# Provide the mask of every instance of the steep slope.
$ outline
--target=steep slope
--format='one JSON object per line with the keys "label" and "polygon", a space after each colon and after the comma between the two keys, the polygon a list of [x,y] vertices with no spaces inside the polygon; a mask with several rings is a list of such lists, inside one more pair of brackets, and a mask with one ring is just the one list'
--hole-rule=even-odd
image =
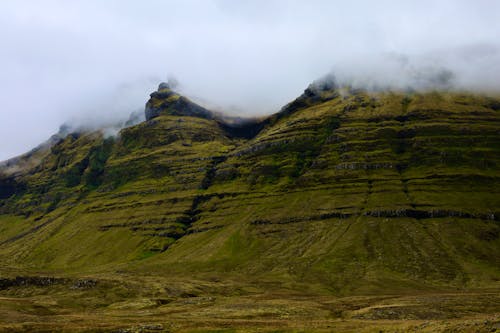
{"label": "steep slope", "polygon": [[193,278],[239,279],[248,285],[266,283],[294,288],[306,284],[319,290],[341,294],[361,294],[389,290],[393,292],[431,288],[497,288],[500,280],[500,226],[498,221],[500,202],[500,127],[499,100],[471,94],[444,92],[413,93],[385,92],[372,93],[339,87],[328,80],[312,85],[297,99],[269,118],[241,123],[231,122],[175,93],[167,86],[161,85],[146,105],[146,122],[124,129],[117,138],[106,138],[99,132],[68,135],[44,156],[40,163],[27,171],[2,177],[4,191],[0,203],[0,252],[2,265],[35,270],[71,270],[75,272],[122,271],[157,273]]}

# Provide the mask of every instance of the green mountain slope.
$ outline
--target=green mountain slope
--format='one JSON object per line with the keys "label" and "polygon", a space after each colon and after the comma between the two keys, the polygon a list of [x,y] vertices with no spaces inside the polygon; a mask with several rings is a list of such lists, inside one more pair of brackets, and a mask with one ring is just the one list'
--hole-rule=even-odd
{"label": "green mountain slope", "polygon": [[312,84],[301,96],[274,115],[261,120],[235,121],[211,112],[172,91],[164,85],[152,95],[146,107],[146,122],[123,129],[117,137],[106,137],[98,131],[70,134],[36,156],[36,161],[16,170],[4,168],[0,181],[0,261],[2,266],[24,270],[81,274],[104,272],[129,272],[196,279],[235,280],[244,285],[280,286],[300,290],[307,288],[340,295],[462,288],[498,288],[500,284],[500,99],[464,93],[438,92],[417,93],[383,92],[372,93],[334,86],[326,82]]}

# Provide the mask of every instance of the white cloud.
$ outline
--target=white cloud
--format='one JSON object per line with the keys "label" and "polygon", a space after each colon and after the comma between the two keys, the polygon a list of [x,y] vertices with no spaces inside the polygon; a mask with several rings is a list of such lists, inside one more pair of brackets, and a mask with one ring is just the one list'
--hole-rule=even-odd
{"label": "white cloud", "polygon": [[227,110],[246,114],[272,112],[302,92],[309,82],[333,69],[341,77],[384,84],[404,85],[414,79],[414,71],[448,68],[455,73],[454,82],[462,88],[475,89],[497,89],[500,75],[500,57],[498,36],[500,32],[500,1],[441,0],[397,1],[328,1],[261,0],[249,1],[215,0],[211,1],[53,0],[3,0],[0,4],[0,154],[1,160],[23,152],[39,143],[56,131],[60,124],[69,119],[84,119],[91,122],[112,119],[142,107],[158,82],[173,74],[180,82],[184,93],[208,104]]}

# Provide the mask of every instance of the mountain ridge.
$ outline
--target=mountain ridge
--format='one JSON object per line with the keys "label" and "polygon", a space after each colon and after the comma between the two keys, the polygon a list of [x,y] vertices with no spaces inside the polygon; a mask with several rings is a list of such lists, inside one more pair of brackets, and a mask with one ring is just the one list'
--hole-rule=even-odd
{"label": "mountain ridge", "polygon": [[296,99],[268,118],[244,121],[213,113],[181,96],[169,100],[174,93],[153,93],[148,105],[157,104],[156,114],[143,122],[124,127],[115,137],[102,131],[71,131],[34,155],[24,155],[17,171],[0,177],[0,331],[66,331],[103,331],[194,330],[233,327],[249,331],[308,327],[325,331],[401,331],[492,330],[498,321],[500,280],[500,173],[500,115],[496,98],[459,92],[442,91],[420,92],[371,92],[328,84],[313,83]]}
{"label": "mountain ridge", "polygon": [[[162,83],[145,107],[146,121],[121,130],[119,137],[106,137],[98,132],[83,132],[66,136],[50,147],[38,165],[14,177],[3,177],[0,210],[4,219],[17,221],[14,226],[4,222],[5,236],[0,239],[0,249],[9,265],[48,269],[120,266],[126,264],[139,270],[165,263],[182,273],[188,266],[198,271],[228,269],[235,274],[249,271],[258,276],[271,276],[264,266],[286,275],[285,281],[298,279],[318,283],[338,293],[347,294],[386,285],[395,276],[407,287],[496,285],[499,236],[497,195],[488,194],[498,181],[498,110],[494,109],[495,100],[483,96],[446,92],[411,93],[393,92],[374,93],[338,87],[331,79],[312,83],[298,98],[267,118],[233,123],[179,95]],[[457,247],[463,237],[472,249],[473,257]],[[402,262],[388,248],[396,249],[408,260],[414,256],[414,264]],[[67,248],[66,237],[76,237],[80,250]],[[408,241],[426,244],[423,248],[399,242],[412,233]],[[284,255],[282,262],[274,262],[280,250]],[[449,238],[458,233],[464,234],[457,239]],[[483,270],[481,278],[473,270]],[[306,263],[308,256],[316,264]],[[380,276],[373,281],[370,274]]]}

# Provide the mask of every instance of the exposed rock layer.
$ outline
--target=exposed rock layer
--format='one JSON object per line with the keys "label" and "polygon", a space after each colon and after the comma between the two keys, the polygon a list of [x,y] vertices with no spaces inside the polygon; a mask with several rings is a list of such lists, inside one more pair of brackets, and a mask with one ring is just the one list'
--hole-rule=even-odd
{"label": "exposed rock layer", "polygon": [[0,253],[5,263],[53,268],[98,266],[132,263],[130,267],[169,267],[171,271],[222,272],[286,281],[310,281],[339,292],[376,289],[396,284],[402,289],[433,285],[490,286],[499,278],[500,244],[499,206],[500,119],[497,99],[457,93],[365,93],[325,84],[311,86],[297,99],[269,118],[240,123],[232,123],[162,86],[151,97],[146,107],[147,121],[122,130],[118,139],[104,138],[98,132],[67,136],[52,147],[36,166],[12,178],[3,178],[0,208],[5,214],[0,219]]}

